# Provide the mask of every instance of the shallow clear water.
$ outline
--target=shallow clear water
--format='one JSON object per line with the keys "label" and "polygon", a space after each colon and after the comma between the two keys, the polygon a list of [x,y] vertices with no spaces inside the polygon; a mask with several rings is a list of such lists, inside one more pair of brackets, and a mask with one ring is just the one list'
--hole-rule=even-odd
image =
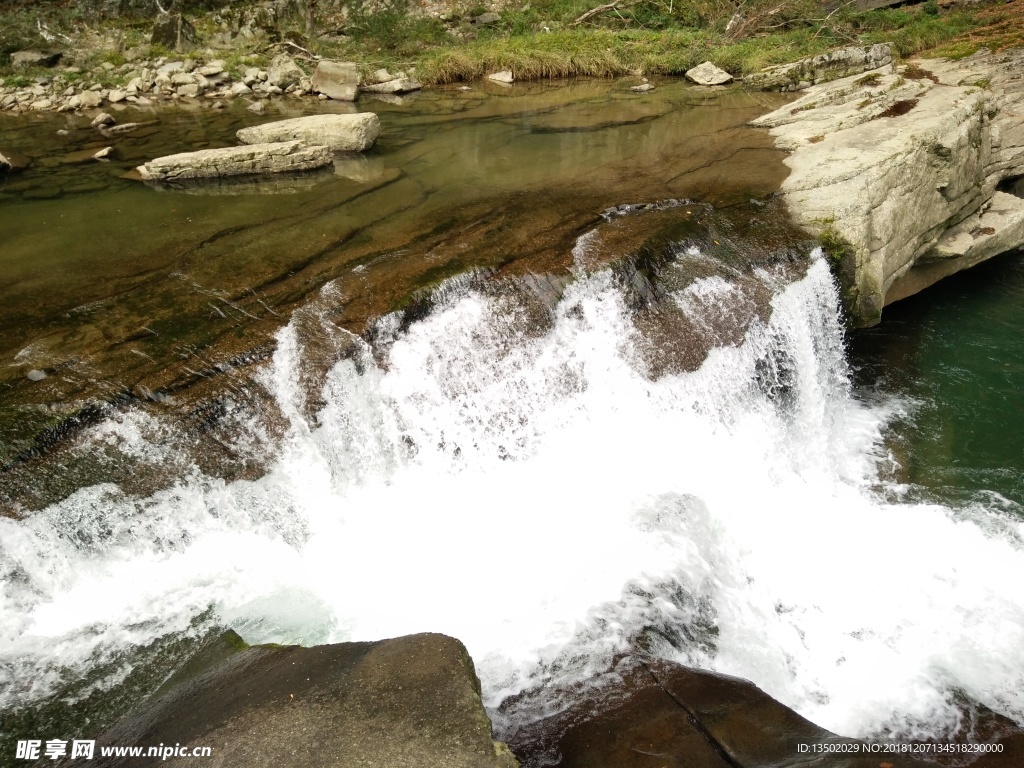
{"label": "shallow clear water", "polygon": [[[74,413],[86,400],[179,393],[195,384],[196,372],[232,366],[254,348],[268,348],[283,319],[332,279],[346,299],[337,309],[337,323],[360,334],[370,319],[404,304],[415,291],[468,269],[484,267],[523,272],[564,271],[574,237],[609,205],[691,197],[715,204],[743,202],[772,193],[786,171],[768,136],[744,123],[787,97],[747,95],[740,91],[707,94],[674,82],[642,96],[630,93],[627,83],[609,80],[542,84],[511,89],[433,90],[406,104],[359,103],[381,115],[382,137],[367,155],[338,157],[334,171],[294,178],[203,185],[185,190],[154,189],[121,176],[135,166],[158,155],[233,143],[238,127],[299,114],[300,102],[278,101],[264,118],[246,112],[244,101],[224,110],[115,111],[119,122],[157,120],[158,125],[114,138],[101,137],[84,116],[0,117],[0,148],[32,159],[28,169],[0,180],[0,450],[0,465],[30,447],[36,434]],[[80,161],[82,148],[115,147],[112,162]],[[44,381],[27,378],[33,370],[48,374]]]}

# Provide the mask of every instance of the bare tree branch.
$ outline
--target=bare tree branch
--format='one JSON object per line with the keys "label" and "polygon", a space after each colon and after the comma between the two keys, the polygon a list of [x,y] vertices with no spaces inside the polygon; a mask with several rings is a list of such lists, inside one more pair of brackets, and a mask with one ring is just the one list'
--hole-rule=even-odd
{"label": "bare tree branch", "polygon": [[596,15],[615,8],[619,5],[620,0],[611,0],[613,1],[592,9],[584,13],[572,22],[569,26],[576,26]]}

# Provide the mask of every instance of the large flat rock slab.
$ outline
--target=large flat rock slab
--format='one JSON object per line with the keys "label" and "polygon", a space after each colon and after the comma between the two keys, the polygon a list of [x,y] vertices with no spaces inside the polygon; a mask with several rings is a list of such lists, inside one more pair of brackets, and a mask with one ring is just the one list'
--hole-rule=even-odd
{"label": "large flat rock slab", "polygon": [[254,144],[249,146],[202,150],[160,157],[146,163],[136,169],[144,180],[169,181],[310,170],[325,167],[333,162],[332,152],[325,146],[309,146],[299,141]]}
{"label": "large flat rock slab", "polygon": [[327,114],[302,117],[272,122],[240,129],[236,135],[239,140],[248,144],[297,140],[313,145],[325,146],[334,151],[364,151],[372,147],[380,133],[380,121],[375,113],[365,112],[353,114]]}
{"label": "large flat rock slab", "polygon": [[[971,255],[957,251],[966,241],[958,226],[992,206],[997,186],[1024,174],[1024,85],[1019,74],[1024,64],[1024,50],[971,57],[962,61],[918,60],[897,68],[892,65],[809,88],[800,99],[753,122],[770,130],[778,147],[792,152],[785,162],[792,169],[781,190],[797,222],[816,234],[825,233],[846,243],[844,299],[856,326],[877,324],[884,306],[920,290],[946,275],[1021,245],[1014,215],[993,216],[988,224],[971,224]],[[934,268],[935,261],[959,259],[959,267]],[[1005,199],[995,207],[1005,211],[1012,205]]]}
{"label": "large flat rock slab", "polygon": [[[199,745],[212,747],[212,755],[197,761],[207,768],[429,768],[514,768],[515,762],[503,745],[492,742],[491,724],[483,708],[472,661],[461,642],[440,634],[420,634],[385,641],[346,643],[313,647],[254,647],[243,650],[173,689],[97,738],[97,744],[144,745]],[[98,758],[96,768],[112,766],[195,766],[198,758]]]}

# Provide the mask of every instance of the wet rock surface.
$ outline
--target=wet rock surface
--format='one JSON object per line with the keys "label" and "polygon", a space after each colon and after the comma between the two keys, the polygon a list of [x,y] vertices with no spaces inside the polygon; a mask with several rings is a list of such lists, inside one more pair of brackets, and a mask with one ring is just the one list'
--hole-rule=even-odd
{"label": "wet rock surface", "polygon": [[[555,766],[562,768],[806,768],[926,768],[941,765],[971,764],[971,758],[925,759],[905,754],[877,751],[867,742],[840,737],[810,722],[745,680],[691,668],[664,659],[628,657],[566,710],[545,719],[516,728],[506,738],[524,768]],[[984,737],[1005,747],[1001,755],[986,755],[972,764],[976,766],[1017,766],[1021,729],[989,715]]]}
{"label": "wet rock surface", "polygon": [[[515,768],[516,763],[504,745],[493,742],[491,724],[483,708],[473,663],[461,642],[440,634],[422,634],[375,642],[346,643],[305,648],[297,646],[256,646],[241,651],[203,671],[185,670],[190,677],[97,737],[99,744],[182,744],[210,746],[213,754],[201,761],[213,768],[241,766],[351,768],[370,765],[397,768]],[[97,767],[116,766],[192,765],[196,758],[97,759]]]}

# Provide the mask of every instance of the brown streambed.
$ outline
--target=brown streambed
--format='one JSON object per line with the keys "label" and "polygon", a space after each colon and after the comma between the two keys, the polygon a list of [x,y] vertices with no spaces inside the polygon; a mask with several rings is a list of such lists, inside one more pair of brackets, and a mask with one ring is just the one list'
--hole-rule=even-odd
{"label": "brown streambed", "polygon": [[[170,190],[151,188],[120,176],[147,158],[189,148],[230,145],[239,126],[297,114],[297,105],[283,101],[264,118],[249,114],[240,103],[223,112],[184,109],[158,112],[159,124],[132,135],[101,137],[81,117],[47,116],[0,120],[0,147],[30,157],[32,165],[0,185],[0,360],[0,499],[31,507],[51,501],[55,492],[27,492],[33,470],[20,464],[79,426],[66,420],[93,403],[154,399],[153,408],[179,408],[185,418],[224,387],[244,387],[247,365],[265,359],[273,347],[273,332],[330,280],[336,288],[332,321],[360,335],[370,319],[406,304],[417,291],[470,268],[490,267],[496,276],[566,272],[574,240],[609,206],[684,197],[737,211],[736,222],[776,217],[747,203],[774,193],[787,171],[767,134],[744,124],[788,97],[701,89],[671,82],[646,95],[633,95],[622,81],[585,81],[429,92],[401,104],[365,101],[360,108],[379,111],[384,130],[376,148],[365,157],[339,158],[336,173]],[[650,217],[627,217],[615,223],[609,258],[629,252],[688,214],[682,208]],[[83,149],[115,146],[112,163],[77,162]],[[125,110],[117,120],[152,120],[154,114]]]}

